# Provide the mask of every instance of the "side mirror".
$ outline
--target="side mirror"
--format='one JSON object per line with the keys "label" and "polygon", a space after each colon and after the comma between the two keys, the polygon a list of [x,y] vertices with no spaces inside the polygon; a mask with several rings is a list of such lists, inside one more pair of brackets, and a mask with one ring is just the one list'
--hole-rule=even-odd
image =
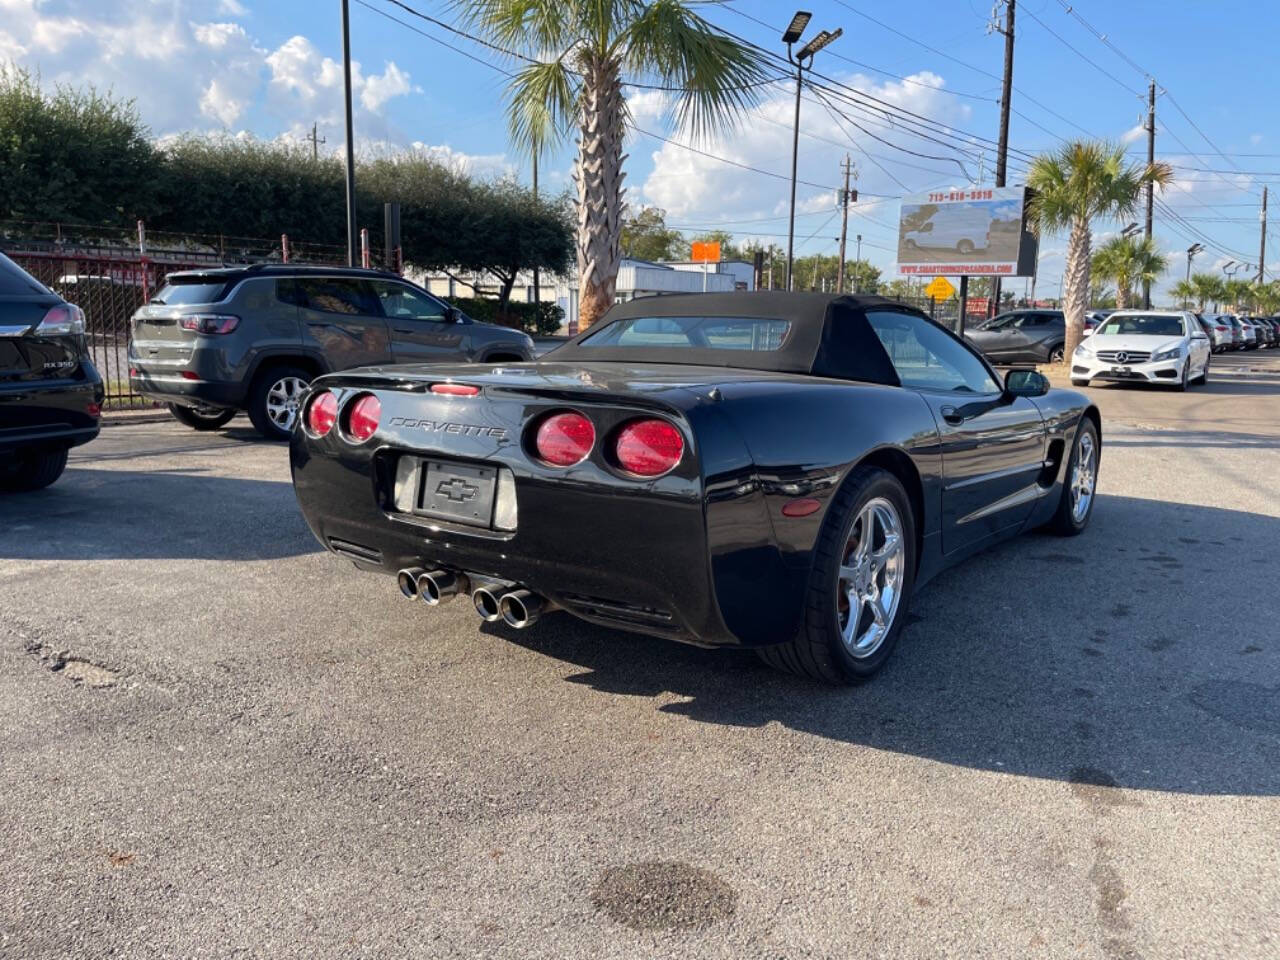
{"label": "side mirror", "polygon": [[449,306],[446,311],[445,316],[447,322],[455,324],[460,323],[462,315],[460,310],[454,306]]}
{"label": "side mirror", "polygon": [[1034,370],[1010,370],[1006,377],[1005,388],[1006,395],[1012,397],[1038,397],[1046,395],[1050,387],[1049,381],[1045,376]]}

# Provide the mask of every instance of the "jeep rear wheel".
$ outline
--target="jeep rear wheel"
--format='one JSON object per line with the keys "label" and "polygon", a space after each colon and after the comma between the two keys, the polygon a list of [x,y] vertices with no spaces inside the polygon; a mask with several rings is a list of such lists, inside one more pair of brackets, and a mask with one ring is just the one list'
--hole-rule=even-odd
{"label": "jeep rear wheel", "polygon": [[261,372],[255,379],[250,392],[248,415],[256,430],[266,439],[279,441],[288,439],[297,420],[301,398],[309,388],[312,375],[309,371],[294,366],[275,366]]}

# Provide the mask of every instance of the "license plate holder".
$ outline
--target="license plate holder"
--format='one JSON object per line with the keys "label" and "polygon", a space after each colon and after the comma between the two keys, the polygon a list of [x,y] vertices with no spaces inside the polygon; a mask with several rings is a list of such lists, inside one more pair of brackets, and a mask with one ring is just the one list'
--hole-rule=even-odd
{"label": "license plate holder", "polygon": [[420,486],[416,497],[414,513],[421,515],[474,526],[491,527],[496,489],[497,468],[424,459],[420,463],[419,470]]}
{"label": "license plate holder", "polygon": [[1111,371],[1113,375],[1127,376],[1132,373],[1131,368],[1127,366],[1113,366]]}

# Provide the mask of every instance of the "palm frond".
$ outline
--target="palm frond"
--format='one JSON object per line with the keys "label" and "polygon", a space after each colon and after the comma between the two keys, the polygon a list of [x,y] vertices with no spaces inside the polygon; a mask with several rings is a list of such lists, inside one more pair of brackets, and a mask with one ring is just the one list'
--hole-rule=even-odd
{"label": "palm frond", "polygon": [[655,77],[678,89],[671,110],[680,128],[698,140],[732,128],[747,109],[757,102],[760,87],[768,78],[760,59],[749,47],[715,29],[682,0],[657,0],[646,5],[638,5],[638,14],[618,37],[616,49],[627,68],[638,75]]}
{"label": "palm frond", "polygon": [[561,139],[573,123],[579,88],[578,76],[571,72],[561,59],[549,62],[529,64],[515,73],[508,86],[508,124],[512,141],[531,154]]}
{"label": "palm frond", "polygon": [[572,0],[452,0],[452,8],[463,23],[481,29],[490,41],[500,47],[521,52],[537,59],[558,56],[576,39],[583,12],[579,7],[595,7],[594,3],[581,4]]}

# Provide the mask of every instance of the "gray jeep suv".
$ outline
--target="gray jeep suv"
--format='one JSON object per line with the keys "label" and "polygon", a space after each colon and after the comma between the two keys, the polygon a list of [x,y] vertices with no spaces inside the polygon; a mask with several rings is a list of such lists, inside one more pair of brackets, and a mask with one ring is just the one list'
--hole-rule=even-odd
{"label": "gray jeep suv", "polygon": [[129,377],[133,391],[167,403],[176,419],[198,430],[218,429],[243,409],[257,430],[270,440],[287,438],[297,418],[298,402],[312,379],[324,373],[375,364],[448,362],[514,362],[534,359],[533,341],[526,334],[504,327],[479,323],[396,274],[362,269],[284,265],[259,265],[172,273],[154,297],[133,315]]}

